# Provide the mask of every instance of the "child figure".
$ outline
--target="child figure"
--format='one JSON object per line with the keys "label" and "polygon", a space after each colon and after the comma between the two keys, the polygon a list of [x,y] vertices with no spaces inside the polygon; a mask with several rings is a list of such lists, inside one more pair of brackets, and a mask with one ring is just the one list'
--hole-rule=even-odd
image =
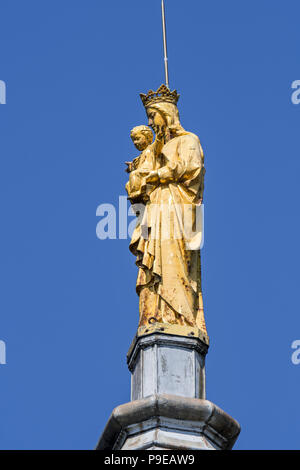
{"label": "child figure", "polygon": [[131,162],[125,162],[129,166],[126,170],[129,174],[129,180],[126,186],[126,188],[129,198],[132,202],[136,202],[149,199],[149,195],[156,186],[152,184],[146,183],[146,178],[150,173],[150,172],[159,168],[160,166],[160,156],[164,143],[163,137],[158,135],[153,143],[153,135],[151,130],[148,126],[142,125],[132,129],[131,134],[131,138],[135,146],[142,153]]}

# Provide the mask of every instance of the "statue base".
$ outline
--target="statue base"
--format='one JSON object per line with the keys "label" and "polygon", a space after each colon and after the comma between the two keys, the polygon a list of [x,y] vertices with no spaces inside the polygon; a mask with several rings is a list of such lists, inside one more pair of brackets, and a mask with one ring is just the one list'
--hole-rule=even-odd
{"label": "statue base", "polygon": [[[177,335],[180,327],[171,325],[168,329],[164,324],[156,324],[146,328],[143,335],[139,330],[130,347],[127,356],[127,361],[129,369],[132,375],[131,388],[131,400],[138,400],[156,394],[166,394],[175,395],[192,398],[198,398],[205,399],[205,359],[208,349],[208,345],[199,338],[196,334],[188,336]],[[173,326],[173,334],[169,332]]]}
{"label": "statue base", "polygon": [[131,390],[131,402],[117,407],[113,412],[97,445],[97,450],[131,450],[154,449],[185,450],[232,449],[240,431],[239,423],[215,405],[205,399],[205,359],[208,349],[208,339],[204,338],[201,333],[189,328],[188,336],[182,336],[183,329],[176,326],[157,323],[139,330],[130,347],[127,356],[128,367],[132,375]]}
{"label": "statue base", "polygon": [[190,337],[197,338],[203,342],[208,348],[209,344],[209,338],[206,332],[196,327],[183,326],[175,324],[161,323],[156,322],[148,325],[139,327],[136,336],[137,337],[148,335],[155,333],[160,333],[178,336],[183,337]]}
{"label": "statue base", "polygon": [[154,395],[147,398],[119,406],[114,410],[98,443],[96,450],[219,450],[231,450],[240,432],[240,427],[237,422],[214,404],[206,400],[187,398],[169,395]]}

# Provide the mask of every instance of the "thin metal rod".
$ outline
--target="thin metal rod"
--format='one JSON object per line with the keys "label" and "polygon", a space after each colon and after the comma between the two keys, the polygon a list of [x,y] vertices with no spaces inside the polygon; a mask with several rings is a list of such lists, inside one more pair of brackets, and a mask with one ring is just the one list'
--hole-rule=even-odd
{"label": "thin metal rod", "polygon": [[164,54],[165,75],[166,86],[169,88],[169,81],[168,64],[167,45],[166,29],[165,10],[164,0],[162,0],[162,18],[163,34]]}

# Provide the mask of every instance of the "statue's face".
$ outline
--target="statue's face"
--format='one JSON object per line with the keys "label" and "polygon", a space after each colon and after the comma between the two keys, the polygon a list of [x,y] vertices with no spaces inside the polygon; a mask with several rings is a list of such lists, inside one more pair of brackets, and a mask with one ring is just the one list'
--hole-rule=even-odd
{"label": "statue's face", "polygon": [[140,151],[142,151],[147,148],[148,144],[148,142],[146,136],[141,132],[137,132],[132,135],[132,140],[136,148]]}
{"label": "statue's face", "polygon": [[151,107],[147,109],[148,123],[148,125],[152,128],[156,135],[158,133],[161,128],[166,127],[167,124],[165,120],[161,114],[156,110]]}

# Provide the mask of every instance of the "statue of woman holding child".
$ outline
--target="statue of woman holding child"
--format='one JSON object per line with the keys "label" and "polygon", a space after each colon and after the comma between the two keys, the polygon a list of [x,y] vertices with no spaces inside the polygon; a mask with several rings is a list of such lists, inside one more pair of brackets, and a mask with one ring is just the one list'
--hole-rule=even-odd
{"label": "statue of woman holding child", "polygon": [[196,329],[207,335],[204,317],[201,281],[201,271],[200,248],[203,241],[203,231],[201,214],[204,185],[204,157],[198,136],[184,130],[180,123],[177,105],[179,97],[176,90],[172,92],[164,84],[155,92],[149,91],[147,95],[140,95],[148,117],[148,123],[155,134],[155,140],[152,144],[153,136],[148,126],[138,126],[132,130],[131,136],[136,148],[142,153],[128,165],[129,179],[126,189],[133,207],[143,205],[142,217],[139,217],[130,245],[130,250],[136,257],[136,263],[139,269],[136,288],[139,296],[139,308],[140,312],[139,327],[146,327],[154,323],[162,326],[175,325]]}

